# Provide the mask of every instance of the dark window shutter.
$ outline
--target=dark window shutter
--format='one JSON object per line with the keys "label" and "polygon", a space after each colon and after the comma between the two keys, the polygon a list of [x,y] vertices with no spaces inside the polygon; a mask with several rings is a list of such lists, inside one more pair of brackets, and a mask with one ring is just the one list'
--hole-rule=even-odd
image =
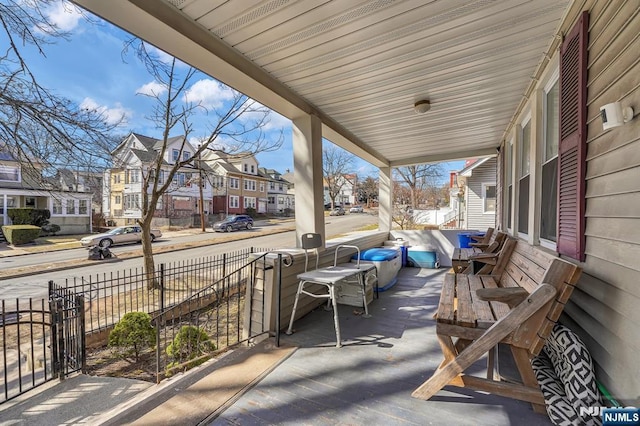
{"label": "dark window shutter", "polygon": [[561,47],[560,58],[560,135],[558,165],[558,234],[557,249],[559,253],[584,262],[585,235],[585,183],[586,161],[586,129],[587,62],[588,14],[585,10],[573,29],[566,37]]}

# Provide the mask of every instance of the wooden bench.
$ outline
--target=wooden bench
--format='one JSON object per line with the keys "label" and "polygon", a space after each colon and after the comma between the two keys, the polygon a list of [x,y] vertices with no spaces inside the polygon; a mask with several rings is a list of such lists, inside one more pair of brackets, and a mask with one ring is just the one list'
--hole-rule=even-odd
{"label": "wooden bench", "polygon": [[489,253],[493,254],[500,251],[507,237],[507,234],[500,231],[496,233],[492,233],[493,237],[486,243],[471,243],[471,248],[455,248],[452,257],[452,267],[455,272],[463,272],[469,265],[470,260],[482,253]]}
{"label": "wooden bench", "polygon": [[[544,400],[529,360],[540,352],[555,323],[559,318],[581,274],[581,269],[573,264],[550,255],[519,240],[504,268],[499,274],[486,275],[446,274],[437,314],[436,332],[445,359],[436,372],[412,393],[413,397],[427,400],[447,385],[465,387],[530,402],[536,412],[545,413]],[[497,343],[506,344],[510,349],[521,378],[522,383],[501,382],[499,375],[493,376]],[[486,378],[464,375],[465,370],[485,355],[488,354]]]}

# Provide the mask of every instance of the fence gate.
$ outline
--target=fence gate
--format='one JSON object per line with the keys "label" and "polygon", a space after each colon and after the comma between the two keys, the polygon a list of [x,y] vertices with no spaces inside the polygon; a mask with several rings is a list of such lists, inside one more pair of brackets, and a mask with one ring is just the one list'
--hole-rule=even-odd
{"label": "fence gate", "polygon": [[51,317],[51,334],[52,364],[53,376],[63,379],[69,374],[86,369],[84,297],[73,292],[50,281],[49,286],[49,301]]}

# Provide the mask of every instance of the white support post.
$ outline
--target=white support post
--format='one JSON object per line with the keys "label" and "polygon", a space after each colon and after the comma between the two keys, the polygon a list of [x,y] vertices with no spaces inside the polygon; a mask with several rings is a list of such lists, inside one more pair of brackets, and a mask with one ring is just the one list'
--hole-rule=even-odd
{"label": "white support post", "polygon": [[391,175],[391,167],[381,167],[379,174],[379,230],[388,232],[392,230],[393,206],[393,183]]}
{"label": "white support post", "polygon": [[322,150],[322,131],[320,119],[316,116],[307,115],[293,120],[293,145],[294,167],[295,201],[296,233],[296,246],[301,248],[301,235],[307,233],[319,233],[325,242],[325,229],[323,185]]}

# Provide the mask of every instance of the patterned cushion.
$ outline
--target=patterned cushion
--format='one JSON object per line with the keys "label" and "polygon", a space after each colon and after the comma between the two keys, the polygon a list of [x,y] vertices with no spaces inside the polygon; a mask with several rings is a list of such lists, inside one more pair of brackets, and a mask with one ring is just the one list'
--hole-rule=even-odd
{"label": "patterned cushion", "polygon": [[596,383],[592,360],[584,344],[579,337],[566,327],[556,324],[540,355],[532,360],[532,365],[545,399],[548,415],[554,424],[564,426],[581,424],[592,425],[599,425],[601,420],[598,416],[580,417],[580,407],[591,407],[602,406],[602,401]]}

